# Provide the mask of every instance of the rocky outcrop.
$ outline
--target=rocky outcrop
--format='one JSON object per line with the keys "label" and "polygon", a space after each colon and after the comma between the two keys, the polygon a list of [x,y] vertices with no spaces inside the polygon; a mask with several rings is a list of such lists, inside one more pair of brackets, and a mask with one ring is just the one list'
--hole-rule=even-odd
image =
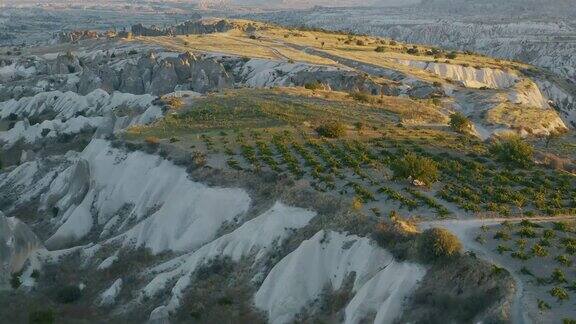
{"label": "rocky outcrop", "polygon": [[252,59],[246,62],[240,60],[236,58],[226,62],[227,65],[234,66],[233,70],[238,84],[257,88],[264,87],[287,86],[303,86],[310,83],[320,83],[327,89],[350,92],[359,91],[370,93],[376,95],[382,94],[391,95],[396,95],[400,93],[399,89],[388,85],[379,84],[366,75],[354,70],[350,69],[341,68],[300,63],[294,63],[279,61],[275,61],[260,59]]}
{"label": "rocky outcrop", "polygon": [[146,27],[141,24],[133,25],[131,29],[133,35],[138,36],[172,36],[177,35],[200,34],[208,34],[228,31],[234,28],[233,24],[226,20],[202,20],[198,15],[198,18],[189,20],[179,25],[173,26],[163,29],[162,29],[157,26]]}
{"label": "rocky outcrop", "polygon": [[402,60],[398,59],[394,61],[399,64],[418,69],[425,70],[438,76],[444,78],[459,82],[464,86],[470,88],[483,88],[483,87],[496,89],[509,88],[521,79],[516,75],[502,70],[489,68],[479,68],[452,64],[410,60]]}
{"label": "rocky outcrop", "polygon": [[202,93],[224,89],[233,86],[233,79],[226,71],[223,65],[213,58],[198,58],[190,53],[159,59],[153,52],[149,52],[134,63],[126,62],[120,70],[111,69],[108,65],[100,66],[88,65],[79,76],[78,91],[83,94],[87,93],[99,88],[109,92],[116,91],[135,94],[146,94],[163,95],[174,91],[177,86],[179,90],[190,90]]}
{"label": "rocky outcrop", "polygon": [[80,72],[82,69],[78,57],[69,52],[65,54],[59,54],[55,60],[48,63],[46,72],[49,74],[66,74]]}
{"label": "rocky outcrop", "polygon": [[61,32],[56,35],[55,38],[61,43],[67,43],[76,42],[80,40],[91,39],[96,39],[100,37],[100,35],[97,31],[89,30],[75,30],[73,31],[65,32]]}
{"label": "rocky outcrop", "polygon": [[8,218],[0,211],[0,289],[7,287],[11,274],[15,273],[20,271],[31,254],[35,251],[42,248],[42,243],[30,229],[26,224],[15,218]]}

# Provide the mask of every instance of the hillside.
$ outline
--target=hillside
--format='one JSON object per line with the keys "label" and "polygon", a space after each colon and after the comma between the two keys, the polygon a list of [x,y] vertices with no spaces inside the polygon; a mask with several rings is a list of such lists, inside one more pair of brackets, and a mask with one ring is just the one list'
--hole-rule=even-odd
{"label": "hillside", "polygon": [[271,323],[308,322],[378,323],[513,322],[528,318],[536,322],[553,322],[576,317],[571,302],[576,275],[573,271],[576,199],[574,134],[533,76],[538,70],[528,64],[363,35],[284,27],[252,21],[214,18],[159,28],[137,23],[130,33],[72,32],[47,45],[0,49],[0,235],[0,263],[0,317],[16,323],[44,316],[76,322],[230,322]]}

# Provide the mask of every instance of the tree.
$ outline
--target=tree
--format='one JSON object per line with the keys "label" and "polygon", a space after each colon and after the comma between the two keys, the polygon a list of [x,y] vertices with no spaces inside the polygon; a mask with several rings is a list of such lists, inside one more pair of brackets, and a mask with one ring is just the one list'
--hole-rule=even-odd
{"label": "tree", "polygon": [[449,124],[452,130],[456,132],[466,134],[464,133],[469,133],[472,129],[472,124],[470,120],[463,114],[461,112],[457,112],[450,115],[450,120]]}
{"label": "tree", "polygon": [[428,186],[435,182],[439,179],[439,171],[436,162],[429,158],[420,156],[413,153],[409,153],[392,163],[391,168],[394,173],[394,177],[398,179],[406,179],[410,178],[421,181]]}
{"label": "tree", "polygon": [[529,167],[533,162],[533,157],[534,151],[532,146],[517,135],[509,135],[495,141],[490,147],[490,152],[498,161],[519,167]]}
{"label": "tree", "polygon": [[418,250],[421,257],[428,261],[435,261],[444,259],[459,255],[462,251],[462,245],[458,237],[446,229],[436,228],[432,228],[423,232],[419,238],[418,243]]}
{"label": "tree", "polygon": [[446,55],[447,58],[450,59],[456,59],[457,57],[457,53],[453,51],[454,52],[451,52],[447,54]]}
{"label": "tree", "polygon": [[61,303],[72,303],[78,300],[81,296],[81,292],[80,288],[76,285],[68,285],[68,286],[61,287],[57,293],[57,300]]}
{"label": "tree", "polygon": [[322,136],[330,138],[337,138],[346,135],[346,126],[343,124],[339,122],[334,121],[330,121],[323,124],[316,128],[317,133]]}

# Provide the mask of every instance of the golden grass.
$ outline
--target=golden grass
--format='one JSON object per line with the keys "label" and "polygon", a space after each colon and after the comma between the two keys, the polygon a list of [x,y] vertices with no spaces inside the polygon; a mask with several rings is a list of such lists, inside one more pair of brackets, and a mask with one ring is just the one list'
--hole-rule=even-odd
{"label": "golden grass", "polygon": [[136,37],[135,40],[150,44],[160,45],[166,48],[182,52],[186,51],[197,52],[222,53],[244,57],[268,59],[286,60],[290,60],[315,64],[332,65],[336,64],[334,61],[300,51],[284,45],[260,39],[252,39],[243,31],[234,29],[225,33],[218,33],[202,35],[196,35],[169,37],[165,36],[159,37]]}
{"label": "golden grass", "polygon": [[558,119],[557,113],[551,109],[545,109],[534,107],[530,107],[509,103],[502,103],[491,109],[487,112],[486,121],[492,124],[503,125],[513,129],[523,129],[530,133],[535,129],[548,128],[552,123]]}
{"label": "golden grass", "polygon": [[[446,82],[431,73],[399,64],[396,59],[425,61],[430,62],[435,60],[433,56],[407,54],[404,48],[413,46],[400,43],[391,46],[388,39],[364,36],[350,36],[345,34],[310,31],[302,31],[242,20],[232,20],[237,28],[224,33],[218,33],[202,35],[185,35],[173,37],[137,37],[133,40],[158,45],[177,51],[185,51],[219,53],[256,58],[287,60],[317,64],[332,65],[339,65],[333,60],[308,53],[304,49],[309,48],[327,53],[334,56],[358,61],[404,72],[429,81]],[[470,55],[462,53],[455,59],[449,61],[454,64],[467,64],[471,66],[518,69],[528,67],[519,63],[499,60],[475,54]],[[243,30],[249,25],[257,26],[256,39],[252,39],[250,34]],[[432,47],[418,45],[419,51],[424,52]],[[385,52],[376,52],[375,49],[381,45],[385,48]],[[358,40],[362,41],[364,45],[357,45]],[[444,62],[446,58],[440,58],[439,62]]]}

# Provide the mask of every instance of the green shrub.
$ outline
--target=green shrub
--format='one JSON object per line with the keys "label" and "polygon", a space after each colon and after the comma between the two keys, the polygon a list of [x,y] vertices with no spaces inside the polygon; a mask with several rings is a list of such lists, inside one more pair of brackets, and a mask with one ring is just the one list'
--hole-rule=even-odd
{"label": "green shrub", "polygon": [[565,255],[560,255],[555,258],[555,259],[557,262],[567,267],[570,267],[572,265],[572,261]]}
{"label": "green shrub", "polygon": [[548,251],[542,246],[538,244],[537,244],[532,247],[532,253],[537,256],[541,257],[545,257],[548,255]]}
{"label": "green shrub", "polygon": [[323,87],[322,83],[318,82],[319,81],[315,81],[313,82],[309,82],[304,85],[304,88],[310,90],[314,91],[321,90]]}
{"label": "green shrub", "polygon": [[337,138],[342,137],[346,135],[346,126],[343,124],[339,122],[334,121],[330,121],[323,124],[316,128],[317,133],[321,136],[331,138]]}
{"label": "green shrub", "polygon": [[538,308],[543,311],[544,310],[550,310],[551,308],[551,306],[549,304],[542,300],[538,299]]}
{"label": "green shrub", "polygon": [[549,291],[550,295],[557,298],[559,302],[566,300],[570,299],[569,298],[568,292],[563,288],[559,287],[554,287]]}
{"label": "green shrub", "polygon": [[534,151],[531,145],[527,143],[520,137],[515,135],[511,135],[496,141],[490,146],[490,151],[498,161],[520,167],[527,167],[532,164]]}
{"label": "green shrub", "polygon": [[379,53],[385,52],[386,48],[383,46],[379,46],[377,47],[376,47],[375,51]]}
{"label": "green shrub", "polygon": [[516,234],[522,237],[527,238],[534,238],[536,237],[536,233],[534,229],[530,227],[522,227]]}
{"label": "green shrub", "polygon": [[421,257],[428,261],[435,261],[455,256],[461,254],[462,250],[462,245],[459,239],[452,233],[446,229],[436,228],[432,228],[423,232],[419,238],[418,245],[418,249]]}
{"label": "green shrub", "polygon": [[413,153],[409,153],[393,162],[390,166],[394,173],[394,177],[398,179],[406,179],[410,178],[424,182],[428,186],[435,182],[439,179],[439,172],[437,163],[433,160],[429,158],[420,156]]}
{"label": "green shrub", "polygon": [[11,275],[10,284],[13,289],[17,289],[20,287],[22,283],[20,278],[21,274],[22,273],[15,273]]}
{"label": "green shrub", "polygon": [[511,239],[511,237],[510,233],[507,232],[502,230],[498,230],[494,235],[493,238],[497,240],[503,240],[507,241]]}
{"label": "green shrub", "polygon": [[564,273],[561,269],[555,268],[551,276],[551,280],[556,283],[565,283],[567,282],[566,277]]}
{"label": "green shrub", "polygon": [[48,310],[42,310],[34,311],[30,312],[29,316],[29,320],[28,323],[31,324],[52,324],[56,322],[56,316],[54,311],[50,309],[46,309]]}
{"label": "green shrub", "polygon": [[459,133],[469,133],[472,129],[472,124],[470,120],[463,114],[459,112],[450,115],[450,119],[449,124],[452,130]]}
{"label": "green shrub", "polygon": [[57,300],[58,302],[67,304],[68,303],[72,303],[80,299],[81,295],[81,291],[77,285],[68,285],[59,289],[57,293]]}
{"label": "green shrub", "polygon": [[373,102],[373,98],[369,94],[365,92],[357,91],[358,92],[353,92],[349,94],[350,97],[355,100],[360,102],[369,103]]}
{"label": "green shrub", "polygon": [[455,52],[451,52],[447,54],[446,53],[446,58],[451,59],[456,59],[457,57],[457,53]]}

